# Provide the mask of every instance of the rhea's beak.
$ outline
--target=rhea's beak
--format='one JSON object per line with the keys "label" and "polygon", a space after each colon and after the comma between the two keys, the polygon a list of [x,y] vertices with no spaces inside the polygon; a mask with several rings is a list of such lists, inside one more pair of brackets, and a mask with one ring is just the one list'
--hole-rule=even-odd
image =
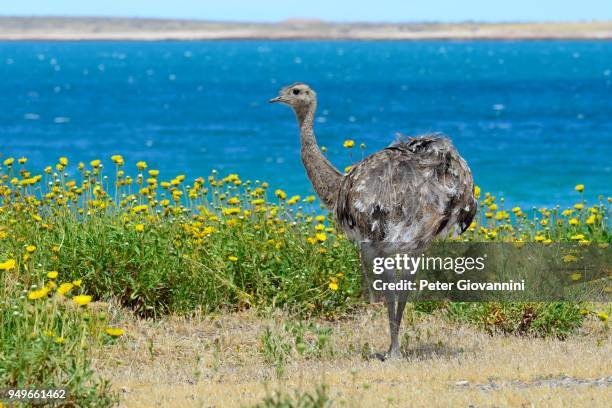
{"label": "rhea's beak", "polygon": [[276,97],[269,100],[269,103],[273,103],[282,102],[283,100],[281,96]]}

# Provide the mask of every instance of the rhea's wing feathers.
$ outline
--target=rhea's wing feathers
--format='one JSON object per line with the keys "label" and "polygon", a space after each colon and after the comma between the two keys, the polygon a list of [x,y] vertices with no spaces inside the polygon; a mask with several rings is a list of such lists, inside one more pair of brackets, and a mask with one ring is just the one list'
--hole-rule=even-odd
{"label": "rhea's wing feathers", "polygon": [[336,207],[336,216],[341,228],[352,238],[358,240],[414,243],[415,248],[426,245],[439,233],[446,232],[456,224],[463,232],[469,226],[476,212],[476,202],[473,196],[473,184],[471,172],[449,140],[433,135],[398,142],[368,157],[354,167],[342,182]]}

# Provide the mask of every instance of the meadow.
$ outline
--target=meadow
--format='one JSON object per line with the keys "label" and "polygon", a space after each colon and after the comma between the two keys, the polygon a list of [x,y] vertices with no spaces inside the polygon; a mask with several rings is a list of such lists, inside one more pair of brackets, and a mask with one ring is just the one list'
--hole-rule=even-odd
{"label": "meadow", "polygon": [[[74,164],[64,156],[38,174],[25,157],[3,157],[0,172],[0,385],[16,388],[65,386],[70,393],[65,405],[110,406],[130,400],[130,406],[147,406],[146,396],[163,401],[162,389],[175,388],[176,380],[210,395],[224,394],[238,380],[241,393],[226,400],[227,405],[254,404],[253,395],[258,396],[260,406],[325,406],[334,402],[355,407],[375,399],[361,373],[376,364],[375,374],[386,377],[392,366],[370,361],[370,354],[383,346],[386,335],[379,305],[365,305],[360,295],[359,257],[355,246],[341,235],[315,197],[292,195],[258,180],[242,180],[239,175],[217,173],[189,180],[182,174],[169,178],[144,161],[129,165],[119,154],[108,159]],[[604,365],[611,346],[607,323],[611,305],[555,303],[426,303],[411,305],[403,348],[409,359],[415,359],[394,381],[408,381],[436,357],[432,373],[459,372],[464,351],[480,349],[491,368],[479,373],[475,365],[470,383],[490,384],[516,363],[516,359],[494,361],[497,350],[504,347],[533,360],[519,379],[530,385],[555,356],[559,363],[558,371],[579,378],[609,375]],[[555,242],[597,243],[606,247],[612,240],[609,215],[612,198],[600,196],[593,204],[583,198],[584,184],[567,188],[576,203],[569,208],[506,208],[504,199],[476,189],[480,210],[468,231],[456,239],[470,241],[538,242],[545,245]],[[425,390],[416,404],[437,400],[434,374],[419,383]],[[285,385],[284,390],[310,388],[304,393],[275,393],[260,385],[265,380]],[[550,394],[525,387],[525,401],[546,401]],[[316,389],[309,387],[320,369],[336,371]],[[172,388],[138,386],[138,380],[150,381],[164,377]],[[609,389],[606,385],[571,398],[601,398]],[[484,403],[476,388],[460,395]],[[464,342],[451,347],[453,334],[462,333]],[[579,364],[565,354],[570,352],[583,359]],[[356,149],[355,141],[345,141],[346,149]],[[400,394],[386,404],[401,401]]]}

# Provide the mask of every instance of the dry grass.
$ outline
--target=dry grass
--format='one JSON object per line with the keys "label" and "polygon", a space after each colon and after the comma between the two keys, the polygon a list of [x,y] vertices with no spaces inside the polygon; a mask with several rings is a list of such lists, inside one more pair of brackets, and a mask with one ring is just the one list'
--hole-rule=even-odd
{"label": "dry grass", "polygon": [[[171,317],[158,322],[137,320],[127,314],[120,316],[130,335],[117,346],[110,348],[96,360],[98,370],[109,377],[122,395],[122,406],[131,407],[169,406],[220,407],[242,406],[258,402],[268,390],[312,390],[316,384],[326,383],[336,404],[354,407],[387,406],[448,406],[451,402],[455,406],[606,406],[612,395],[612,387],[608,385],[580,385],[571,380],[564,385],[555,381],[539,385],[537,379],[567,376],[576,379],[596,379],[611,376],[610,361],[612,343],[608,332],[600,322],[588,321],[581,333],[563,341],[552,339],[534,339],[489,335],[469,327],[449,323],[441,317],[408,314],[403,346],[406,352],[405,360],[382,362],[364,357],[366,349],[382,350],[387,346],[387,332],[383,310],[376,305],[362,311],[357,317],[335,322],[316,322],[332,328],[331,351],[319,358],[307,359],[294,354],[287,364],[282,378],[278,379],[275,369],[265,362],[261,350],[261,336],[267,327],[279,331],[290,318],[281,314],[258,315],[251,311],[190,319]],[[470,381],[468,386],[457,386],[457,381]],[[498,386],[491,390],[490,383]]]}

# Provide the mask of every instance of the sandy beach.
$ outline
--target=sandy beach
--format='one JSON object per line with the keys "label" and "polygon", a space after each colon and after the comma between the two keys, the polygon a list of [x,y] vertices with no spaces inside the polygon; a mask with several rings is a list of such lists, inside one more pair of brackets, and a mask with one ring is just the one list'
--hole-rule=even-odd
{"label": "sandy beach", "polygon": [[371,40],[476,39],[612,39],[612,21],[559,23],[460,23],[454,24],[438,23],[329,23],[317,20],[289,20],[279,23],[259,23],[215,22],[192,20],[174,20],[86,17],[80,18],[58,17],[0,17],[0,40],[138,40],[142,41],[175,40],[260,39],[338,39]]}

